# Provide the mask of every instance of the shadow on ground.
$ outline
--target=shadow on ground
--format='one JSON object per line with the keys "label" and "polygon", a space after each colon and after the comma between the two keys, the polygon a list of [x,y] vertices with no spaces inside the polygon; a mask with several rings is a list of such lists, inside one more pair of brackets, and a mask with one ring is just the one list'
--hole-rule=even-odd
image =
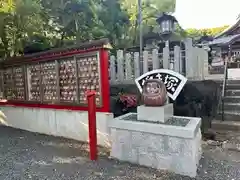
{"label": "shadow on ground", "polygon": [[[42,135],[14,129],[9,127],[0,126],[0,179],[7,180],[28,179],[43,180],[47,179],[52,180],[101,180],[165,180],[191,180],[191,178],[177,175],[163,171],[158,171],[153,169],[131,165],[127,163],[121,163],[117,161],[108,159],[107,156],[108,152],[104,148],[100,148],[99,151],[101,155],[97,162],[91,162],[88,158],[88,146],[83,143],[71,140]],[[204,148],[205,153],[202,159],[198,174],[197,180],[237,180],[240,176],[240,153],[226,152],[219,148],[211,149],[209,146]]]}

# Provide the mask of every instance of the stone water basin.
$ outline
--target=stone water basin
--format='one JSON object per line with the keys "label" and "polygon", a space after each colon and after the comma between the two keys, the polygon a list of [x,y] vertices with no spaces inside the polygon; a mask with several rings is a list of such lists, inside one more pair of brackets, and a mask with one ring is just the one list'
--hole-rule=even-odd
{"label": "stone water basin", "polygon": [[129,113],[116,118],[109,122],[110,134],[112,142],[111,157],[120,160],[153,168],[167,170],[183,175],[186,175],[191,177],[195,177],[197,173],[197,169],[202,152],[201,145],[201,132],[200,128],[201,124],[201,118],[172,116],[167,121],[163,123],[152,121],[137,120],[137,113]]}

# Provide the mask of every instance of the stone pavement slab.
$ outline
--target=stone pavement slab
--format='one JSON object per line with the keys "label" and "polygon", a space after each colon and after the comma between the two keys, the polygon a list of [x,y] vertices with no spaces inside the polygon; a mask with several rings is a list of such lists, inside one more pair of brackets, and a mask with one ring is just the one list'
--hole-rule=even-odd
{"label": "stone pavement slab", "polygon": [[[122,163],[108,158],[106,149],[98,148],[101,156],[97,162],[91,162],[88,157],[88,145],[83,143],[71,140],[42,135],[14,129],[8,127],[0,126],[0,180],[26,180],[30,179],[39,180],[118,180],[193,180],[194,178],[185,177],[164,171],[160,171],[126,163]],[[240,180],[240,152],[229,152],[217,147],[215,147],[204,145],[204,153],[201,161],[196,180]]]}

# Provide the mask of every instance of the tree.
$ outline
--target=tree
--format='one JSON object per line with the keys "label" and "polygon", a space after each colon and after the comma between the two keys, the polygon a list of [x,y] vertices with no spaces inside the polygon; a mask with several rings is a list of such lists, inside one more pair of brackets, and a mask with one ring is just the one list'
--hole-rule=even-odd
{"label": "tree", "polygon": [[1,51],[1,57],[15,56],[23,52],[24,45],[27,40],[33,35],[38,33],[42,33],[42,23],[41,18],[39,14],[41,11],[41,7],[37,0],[17,0],[13,1],[8,1],[9,3],[3,5],[0,13],[0,46],[3,51]]}
{"label": "tree", "polygon": [[[158,25],[156,22],[156,18],[163,12],[174,12],[175,8],[176,0],[161,0],[163,1],[155,0],[142,0],[142,18],[143,32],[146,33],[150,30],[151,27],[158,27]],[[132,43],[132,45],[136,45],[136,44],[139,39],[138,34],[139,30],[138,25],[138,5],[136,0],[122,0],[122,8],[126,10],[128,12],[129,16],[129,20],[130,22],[128,36],[131,37]]]}
{"label": "tree", "polygon": [[117,47],[123,45],[123,44],[128,42],[126,42],[126,38],[129,26],[129,17],[127,13],[124,9],[121,9],[121,7],[120,0],[107,0],[103,2],[100,5],[101,8],[99,8],[97,14],[98,14],[97,25],[98,26],[93,27],[92,31],[94,36],[99,38],[102,37],[108,37],[113,45],[113,46]]}
{"label": "tree", "polygon": [[[105,37],[109,38],[112,44],[115,48],[133,46],[138,42],[138,21],[137,4],[136,0],[52,0],[2,0],[0,3],[0,57],[16,56],[25,52],[34,52],[54,47],[58,47],[76,43]],[[175,0],[164,0],[160,1],[156,0],[143,0],[143,26],[144,32],[147,32],[150,26],[157,27],[156,21],[156,16],[163,11],[168,12],[174,11],[175,4]]]}
{"label": "tree", "polygon": [[63,45],[65,40],[84,41],[106,37],[107,37],[111,40],[113,44],[118,44],[118,40],[123,34],[125,29],[128,22],[128,14],[121,9],[121,5],[118,0],[104,0],[106,1],[98,0],[81,1],[75,0],[61,0],[60,3],[54,0],[43,0],[42,3],[45,10],[46,18],[51,22],[47,23],[51,26],[51,30],[55,32],[56,36],[61,36],[61,41],[60,45]]}
{"label": "tree", "polygon": [[186,31],[188,36],[194,38],[198,38],[204,35],[213,36],[214,36],[225,30],[228,26],[227,25],[225,26],[220,27],[205,29],[207,28],[203,29],[197,29],[191,28],[193,29],[187,29]]}

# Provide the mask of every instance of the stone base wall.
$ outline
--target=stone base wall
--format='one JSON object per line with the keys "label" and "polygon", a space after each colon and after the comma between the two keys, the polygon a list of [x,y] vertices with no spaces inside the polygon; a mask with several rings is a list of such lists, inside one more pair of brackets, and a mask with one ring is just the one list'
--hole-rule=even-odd
{"label": "stone base wall", "polygon": [[191,139],[160,135],[161,134],[154,134],[127,130],[115,128],[111,128],[110,132],[112,141],[112,148],[111,155],[112,157],[120,160],[158,169],[168,170],[182,175],[186,175],[192,177],[196,177],[197,169],[202,152],[201,145],[201,137],[202,137],[200,128],[198,128],[198,131],[195,137]]}
{"label": "stone base wall", "polygon": [[[89,141],[88,124],[88,112],[86,111],[57,110],[55,109],[31,108],[24,107],[5,106],[1,106],[0,108],[2,112],[6,117],[5,120],[4,125],[33,132],[43,133],[44,134],[63,137],[77,140],[87,142]],[[113,120],[113,113],[107,113],[97,112],[96,116],[97,124],[97,139],[98,145],[110,147],[111,144],[109,138],[109,133],[108,122]]]}

